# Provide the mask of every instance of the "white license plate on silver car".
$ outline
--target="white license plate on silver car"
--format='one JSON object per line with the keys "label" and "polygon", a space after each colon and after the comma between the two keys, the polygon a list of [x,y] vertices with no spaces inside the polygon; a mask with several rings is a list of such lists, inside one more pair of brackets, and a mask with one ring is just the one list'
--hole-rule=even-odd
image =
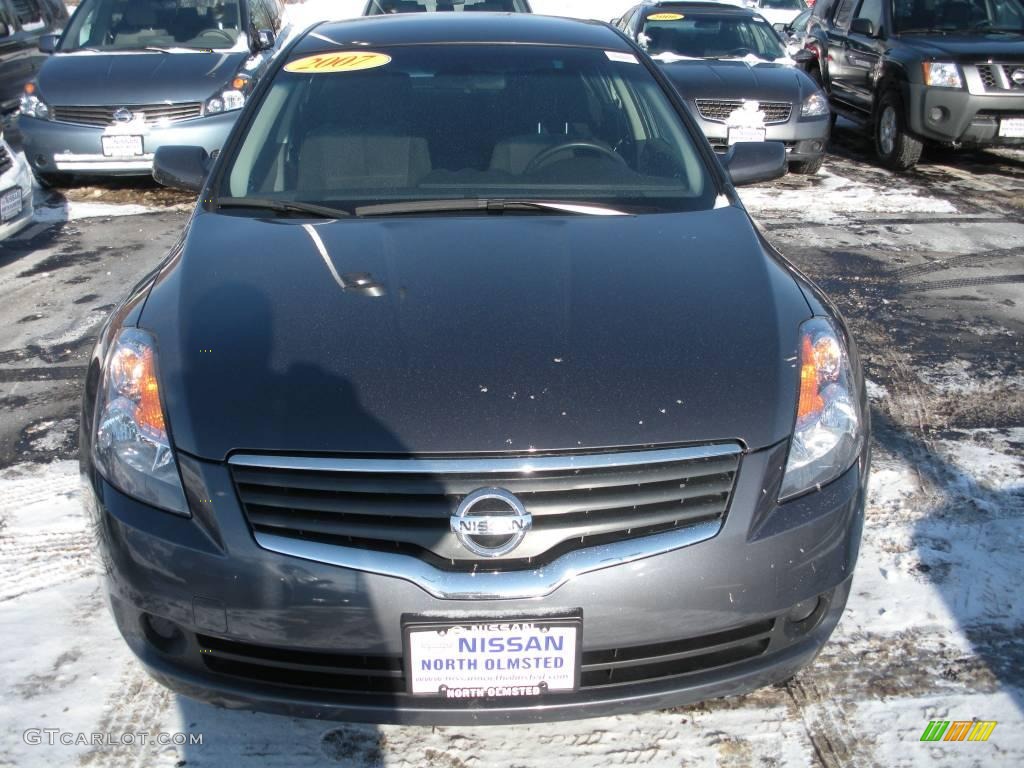
{"label": "white license plate on silver car", "polygon": [[0,193],[0,221],[5,222],[9,221],[17,217],[21,212],[23,207],[22,192],[20,188],[13,188]]}
{"label": "white license plate on silver car", "polygon": [[577,689],[579,682],[579,664],[582,621],[577,618],[562,619],[525,620],[463,623],[408,623],[404,626],[406,670],[410,694],[439,696],[448,699],[528,698],[554,692],[570,692]]}
{"label": "white license plate on silver car", "polygon": [[766,139],[766,129],[762,128],[743,128],[736,127],[728,129],[728,143],[730,146],[736,143],[743,142],[764,142]]}
{"label": "white license plate on silver car", "polygon": [[1024,118],[1005,118],[1000,121],[999,136],[1006,138],[1024,138]]}
{"label": "white license plate on silver car", "polygon": [[143,137],[139,135],[115,135],[101,137],[103,154],[107,157],[131,157],[143,155]]}

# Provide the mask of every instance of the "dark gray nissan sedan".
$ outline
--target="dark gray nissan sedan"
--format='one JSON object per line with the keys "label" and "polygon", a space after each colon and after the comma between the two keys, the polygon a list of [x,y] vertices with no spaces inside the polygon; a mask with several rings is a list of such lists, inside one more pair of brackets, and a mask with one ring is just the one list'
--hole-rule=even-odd
{"label": "dark gray nissan sedan", "polygon": [[321,718],[416,723],[489,723],[581,717],[672,706],[786,680],[815,657],[843,614],[859,547],[868,471],[868,412],[857,350],[833,305],[762,238],[736,195],[735,184],[781,176],[787,160],[781,144],[737,144],[719,161],[664,76],[632,42],[607,25],[550,18],[425,14],[321,24],[295,39],[256,89],[216,163],[200,147],[161,147],[155,157],[157,179],[202,192],[194,215],[162,266],[133,290],[106,324],[89,367],[82,419],[82,464],[114,615],[124,638],[155,677],[176,691],[222,705]]}

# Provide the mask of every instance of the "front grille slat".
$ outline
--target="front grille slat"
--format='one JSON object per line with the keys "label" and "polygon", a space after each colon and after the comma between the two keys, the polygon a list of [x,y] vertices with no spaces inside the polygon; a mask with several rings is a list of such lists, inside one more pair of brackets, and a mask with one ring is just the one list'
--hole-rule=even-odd
{"label": "front grille slat", "polygon": [[[243,457],[231,463],[232,476],[247,519],[256,533],[357,549],[412,555],[445,571],[475,570],[478,564],[490,570],[520,570],[540,567],[571,551],[721,519],[726,515],[739,461],[738,449],[712,445],[703,456],[700,449],[650,451],[651,463],[644,463],[644,452],[600,455],[517,461],[511,458],[432,460],[311,460],[265,457]],[[450,519],[467,493],[494,486],[513,492],[533,517],[533,527],[515,550],[500,558],[482,558],[466,548],[450,530]]]}
{"label": "front grille slat", "polygon": [[[205,635],[196,635],[202,660],[210,671],[235,679],[256,681],[262,684],[351,696],[365,700],[381,694],[406,695],[407,683],[401,658],[396,656],[336,654],[328,651],[311,651],[254,645]],[[775,619],[765,620],[722,632],[647,645],[585,650],[581,657],[581,691],[632,684],[666,682],[754,659],[766,653],[775,627]],[[439,706],[480,706],[480,701],[441,702]]]}
{"label": "front grille slat", "polygon": [[[164,121],[172,123],[202,117],[203,107],[201,102],[185,102],[172,104],[128,105],[123,107],[134,114],[139,112],[144,113],[146,126],[154,125]],[[106,127],[118,124],[114,119],[115,112],[122,108],[121,106],[53,106],[54,121],[96,127]]]}
{"label": "front grille slat", "polygon": [[[714,122],[726,122],[732,113],[743,106],[746,100],[738,99],[721,100],[717,99],[694,99],[699,114],[703,119]],[[793,105],[788,102],[768,102],[763,101],[758,102],[760,111],[765,113],[765,125],[779,124],[788,122],[792,114]]]}

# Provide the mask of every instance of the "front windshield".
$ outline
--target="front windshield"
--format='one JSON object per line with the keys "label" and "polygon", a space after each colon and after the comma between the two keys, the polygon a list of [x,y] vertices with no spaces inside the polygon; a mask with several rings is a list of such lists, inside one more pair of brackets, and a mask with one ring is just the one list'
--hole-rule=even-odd
{"label": "front windshield", "polygon": [[804,0],[760,0],[758,7],[769,10],[803,10],[807,7]]}
{"label": "front windshield", "polygon": [[783,57],[785,53],[778,36],[768,23],[756,18],[730,13],[708,13],[692,14],[665,13],[656,15],[675,18],[653,19],[649,17],[645,22],[640,41],[651,55],[670,54],[694,58],[742,58],[749,55],[768,60],[773,60]]}
{"label": "front windshield", "polygon": [[149,48],[231,49],[237,44],[240,33],[240,13],[239,0],[84,0],[71,22],[62,40],[60,50],[66,52],[84,49],[107,51],[143,50]]}
{"label": "front windshield", "polygon": [[219,193],[222,197],[271,199],[352,209],[371,204],[443,199],[534,200],[597,204],[636,212],[705,209],[714,203],[715,190],[697,146],[660,85],[632,54],[594,49],[530,45],[416,45],[293,57],[276,75],[255,114],[237,154],[227,162]]}
{"label": "front windshield", "polygon": [[1020,0],[896,0],[894,7],[894,19],[896,32],[929,31],[958,32],[992,31],[1024,33],[1024,2]]}
{"label": "front windshield", "polygon": [[370,0],[366,15],[374,15],[423,12],[448,11],[460,12],[467,11],[502,12],[527,12],[528,8],[523,0]]}

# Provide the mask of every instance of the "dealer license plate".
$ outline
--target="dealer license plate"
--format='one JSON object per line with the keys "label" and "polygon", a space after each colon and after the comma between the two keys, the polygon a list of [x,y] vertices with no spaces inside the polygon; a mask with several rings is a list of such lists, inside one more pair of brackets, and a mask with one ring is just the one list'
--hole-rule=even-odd
{"label": "dealer license plate", "polygon": [[764,142],[766,139],[766,128],[743,128],[735,127],[728,129],[728,144],[731,145],[741,142]]}
{"label": "dealer license plate", "polygon": [[23,205],[22,198],[22,192],[20,188],[15,188],[4,191],[0,196],[0,221],[6,222],[15,218],[21,213]]}
{"label": "dealer license plate", "polygon": [[109,157],[128,157],[143,155],[143,137],[138,135],[115,135],[101,137],[103,155]]}
{"label": "dealer license plate", "polygon": [[578,616],[564,619],[481,621],[454,624],[414,619],[404,625],[406,672],[411,694],[439,696],[449,699],[472,699],[536,697],[553,692],[571,692],[578,688],[582,620]]}
{"label": "dealer license plate", "polygon": [[1005,118],[1000,121],[999,136],[1007,138],[1024,138],[1024,118]]}

